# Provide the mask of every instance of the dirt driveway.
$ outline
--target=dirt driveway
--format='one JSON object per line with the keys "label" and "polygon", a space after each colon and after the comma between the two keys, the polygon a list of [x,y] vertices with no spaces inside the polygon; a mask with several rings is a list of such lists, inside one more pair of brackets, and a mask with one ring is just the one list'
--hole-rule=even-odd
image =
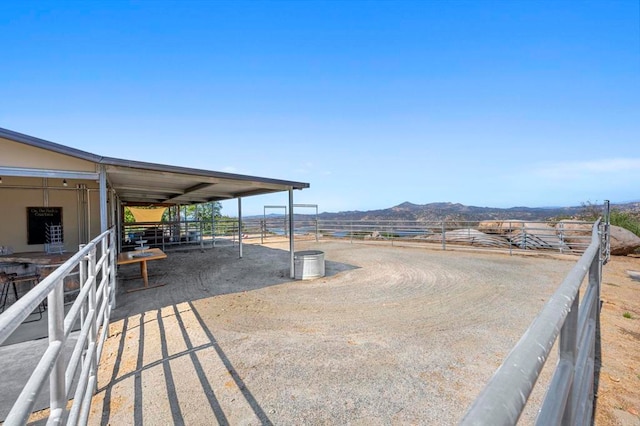
{"label": "dirt driveway", "polygon": [[[443,252],[422,249],[323,242],[297,244],[296,249],[320,249],[326,253],[328,277],[311,281],[291,281],[288,277],[288,254],[285,245],[246,246],[242,260],[231,247],[171,254],[168,260],[149,264],[153,279],[167,283],[164,287],[121,295],[100,367],[99,390],[92,407],[91,424],[358,424],[455,424],[575,262],[559,258],[511,256],[493,253]],[[532,423],[542,393],[536,390],[521,423]],[[612,377],[612,384],[634,385],[632,373]],[[602,380],[601,399],[610,389]],[[540,380],[549,380],[547,368]],[[605,352],[603,371],[609,367]],[[124,287],[140,284],[125,281]],[[121,274],[136,272],[122,268]]]}

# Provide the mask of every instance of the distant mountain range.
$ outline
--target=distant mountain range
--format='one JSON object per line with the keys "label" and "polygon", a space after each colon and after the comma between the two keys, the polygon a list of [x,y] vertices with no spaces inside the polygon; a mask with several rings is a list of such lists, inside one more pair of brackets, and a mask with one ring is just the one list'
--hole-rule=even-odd
{"label": "distant mountain range", "polygon": [[[319,218],[327,220],[333,219],[346,220],[385,220],[432,221],[446,220],[469,221],[498,219],[505,219],[539,221],[549,220],[560,217],[576,217],[585,211],[585,206],[567,207],[545,207],[539,208],[521,207],[501,208],[468,206],[457,203],[444,202],[424,204],[416,204],[409,202],[405,202],[394,207],[379,210],[361,211],[349,211],[334,213],[326,212],[319,214]],[[622,211],[640,212],[640,201],[621,204],[612,204],[611,207]],[[296,217],[307,218],[312,215],[296,214]]]}

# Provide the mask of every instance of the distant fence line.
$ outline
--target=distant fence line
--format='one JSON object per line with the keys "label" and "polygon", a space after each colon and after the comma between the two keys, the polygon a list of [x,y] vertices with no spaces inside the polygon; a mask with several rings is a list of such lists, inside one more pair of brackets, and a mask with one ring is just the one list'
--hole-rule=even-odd
{"label": "distant fence line", "polygon": [[[293,236],[297,239],[338,239],[353,242],[371,242],[395,244],[420,244],[444,249],[455,246],[465,246],[488,250],[519,251],[542,250],[568,254],[582,254],[590,244],[593,222],[579,221],[529,221],[507,220],[463,221],[455,220],[429,221],[389,220],[295,219]],[[136,239],[146,239],[148,244],[165,248],[178,245],[197,244],[204,246],[227,242],[236,242],[238,238],[253,240],[259,239],[262,244],[275,238],[289,235],[288,222],[285,216],[244,219],[240,230],[238,218],[226,218],[207,221],[186,221],[131,223],[123,225],[123,247],[134,247]]]}

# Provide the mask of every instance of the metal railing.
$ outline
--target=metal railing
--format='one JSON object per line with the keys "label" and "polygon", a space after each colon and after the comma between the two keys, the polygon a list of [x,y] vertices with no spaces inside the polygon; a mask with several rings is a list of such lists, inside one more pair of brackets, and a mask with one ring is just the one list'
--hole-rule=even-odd
{"label": "metal railing", "polygon": [[[583,425],[592,423],[595,374],[595,366],[597,329],[600,309],[600,292],[602,277],[602,266],[608,259],[608,245],[607,226],[597,221],[593,226],[590,244],[577,263],[510,353],[470,408],[461,422],[462,425],[514,425],[518,420],[541,371],[559,335],[559,359],[536,421],[537,425]],[[588,283],[583,295],[583,301],[579,303],[580,287],[588,273]]]}
{"label": "metal railing", "polygon": [[[295,219],[294,235],[296,239],[339,239],[354,242],[371,242],[395,244],[419,244],[445,250],[452,247],[471,247],[483,250],[507,250],[511,253],[515,251],[545,250],[566,254],[582,254],[590,244],[592,222],[580,221],[563,221],[559,222],[500,220],[476,221],[346,220],[309,219],[302,216]],[[162,222],[125,224],[123,248],[135,247],[134,239],[141,238],[147,240],[147,244],[162,247],[187,244],[215,245],[217,240],[235,242],[239,232],[239,222],[237,218],[218,218],[213,221],[196,221]],[[261,243],[268,242],[270,238],[289,236],[288,220],[283,216],[271,216],[260,219],[255,217],[243,219],[241,235],[248,239],[260,239]]]}
{"label": "metal railing", "polygon": [[326,238],[348,240],[353,243],[358,242],[423,245],[445,250],[452,247],[471,247],[483,250],[507,250],[511,253],[515,251],[546,250],[566,254],[582,254],[590,243],[592,222],[580,221],[564,221],[560,222],[500,220],[476,221],[420,221],[398,220],[318,220],[296,220],[295,237],[305,235]]}
{"label": "metal railing", "polygon": [[[37,397],[48,382],[50,391],[50,410],[47,424],[86,424],[93,394],[96,388],[97,368],[104,342],[108,334],[110,313],[115,304],[116,268],[115,233],[112,228],[85,245],[81,246],[78,252],[17,301],[0,316],[0,343],[4,342],[43,301],[47,298],[48,331],[49,345],[5,420],[4,425],[21,425],[26,423],[32,412]],[[80,291],[65,317],[64,290],[64,280],[76,267],[80,272]],[[79,320],[79,334],[71,355],[68,361],[62,353],[71,333],[78,325]],[[71,406],[67,409],[68,403],[72,398]]]}
{"label": "metal railing", "polygon": [[387,241],[392,244],[396,243],[409,243],[441,246],[442,250],[450,246],[468,246],[486,249],[517,250],[549,250],[561,253],[582,253],[589,244],[592,222],[575,221],[567,222],[519,221],[425,221],[380,220],[371,221],[363,220],[354,221],[342,220],[319,220],[319,233],[324,237],[348,239],[353,242],[358,241]]}
{"label": "metal railing", "polygon": [[[142,239],[147,241],[146,245],[160,247],[164,250],[168,247],[187,245],[214,246],[217,239],[227,239],[236,240],[238,233],[238,218],[223,218],[213,220],[190,220],[155,222],[137,222],[124,224],[122,233],[123,237],[122,246],[124,250],[130,249],[136,246],[136,240]],[[258,221],[243,222],[243,230],[249,231],[254,235],[260,232]]]}

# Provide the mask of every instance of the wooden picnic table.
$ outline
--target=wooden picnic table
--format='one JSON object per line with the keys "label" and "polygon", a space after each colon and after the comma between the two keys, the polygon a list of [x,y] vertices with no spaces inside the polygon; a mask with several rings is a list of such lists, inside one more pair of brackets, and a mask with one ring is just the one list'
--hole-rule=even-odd
{"label": "wooden picnic table", "polygon": [[117,265],[122,265],[138,263],[140,264],[140,270],[144,285],[143,287],[128,290],[128,292],[148,289],[151,288],[163,286],[164,284],[149,285],[147,266],[147,262],[153,260],[158,260],[167,258],[167,256],[160,248],[152,248],[142,251],[134,251],[120,253],[117,260]]}

